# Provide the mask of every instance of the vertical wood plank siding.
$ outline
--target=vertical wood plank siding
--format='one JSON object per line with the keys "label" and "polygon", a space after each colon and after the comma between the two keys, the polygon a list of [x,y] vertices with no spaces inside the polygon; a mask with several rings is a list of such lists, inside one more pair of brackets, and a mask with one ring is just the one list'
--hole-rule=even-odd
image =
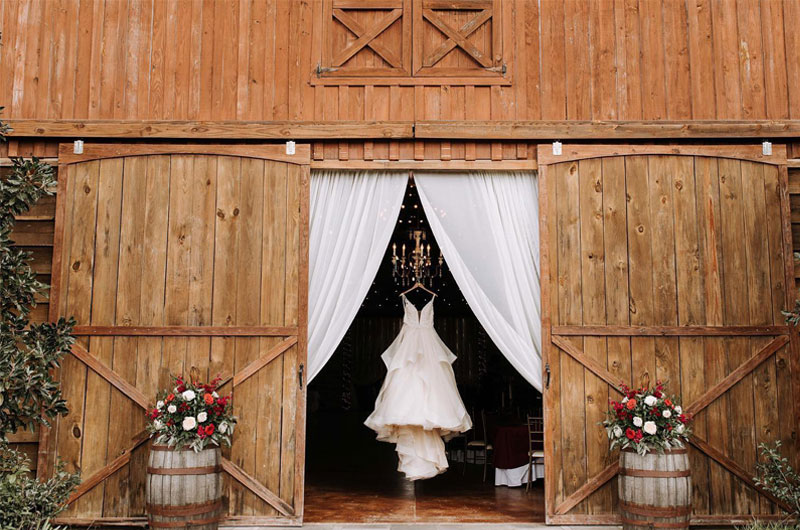
{"label": "vertical wood plank siding", "polygon": [[413,120],[666,119],[800,119],[800,36],[790,26],[800,15],[800,1],[708,0],[575,0],[565,5],[562,0],[503,0],[504,59],[509,61],[511,87],[431,81],[429,86],[358,85],[322,86],[309,84],[323,55],[323,0],[126,0],[1,0],[0,97],[7,119],[328,120],[403,119]]}

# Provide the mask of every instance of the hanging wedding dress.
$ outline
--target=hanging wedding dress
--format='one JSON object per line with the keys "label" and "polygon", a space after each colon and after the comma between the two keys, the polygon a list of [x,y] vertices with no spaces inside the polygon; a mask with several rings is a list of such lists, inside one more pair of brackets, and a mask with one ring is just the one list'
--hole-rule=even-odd
{"label": "hanging wedding dress", "polygon": [[443,440],[470,429],[472,424],[458,392],[452,365],[456,358],[439,337],[433,326],[433,298],[419,311],[402,295],[404,310],[403,326],[398,336],[381,356],[388,371],[376,401],[375,409],[364,423],[377,433],[377,440],[395,443],[399,459],[398,470],[405,473],[407,479],[414,480],[430,478],[445,471],[448,467]]}

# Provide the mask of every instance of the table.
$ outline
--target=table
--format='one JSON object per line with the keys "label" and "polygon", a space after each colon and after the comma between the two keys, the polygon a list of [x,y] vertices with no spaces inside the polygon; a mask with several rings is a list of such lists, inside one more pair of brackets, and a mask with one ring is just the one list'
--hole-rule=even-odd
{"label": "table", "polygon": [[[527,425],[501,425],[494,428],[493,443],[493,459],[495,471],[495,486],[504,485],[513,487],[527,484],[528,466],[529,437]],[[532,481],[544,477],[544,464],[534,464]]]}

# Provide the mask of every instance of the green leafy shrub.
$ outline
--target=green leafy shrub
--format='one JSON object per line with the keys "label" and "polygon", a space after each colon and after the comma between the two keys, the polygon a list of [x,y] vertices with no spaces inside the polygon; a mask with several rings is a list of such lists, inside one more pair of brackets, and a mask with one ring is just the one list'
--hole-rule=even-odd
{"label": "green leafy shrub", "polygon": [[[67,405],[61,395],[60,385],[50,374],[73,344],[72,329],[75,323],[72,319],[60,319],[54,323],[31,324],[29,316],[36,303],[36,297],[49,287],[38,280],[31,266],[32,254],[13,247],[11,236],[16,216],[26,212],[44,195],[51,194],[56,179],[53,168],[36,159],[28,160],[15,159],[11,173],[0,181],[0,530],[47,530],[52,528],[50,519],[62,510],[67,499],[79,482],[79,475],[66,472],[59,463],[52,477],[46,480],[38,480],[30,473],[30,462],[25,455],[13,449],[8,443],[8,436],[20,430],[32,429],[37,425],[48,425],[50,420],[67,412]],[[0,122],[0,142],[9,129]]]}
{"label": "green leafy shrub", "polygon": [[800,526],[800,476],[792,467],[788,459],[781,454],[781,444],[779,440],[773,445],[761,444],[759,448],[761,455],[761,461],[756,464],[757,476],[755,480],[757,484],[786,504],[791,510],[788,520],[793,522],[796,527]]}
{"label": "green leafy shrub", "polygon": [[68,497],[79,482],[78,474],[67,473],[60,464],[51,478],[42,481],[31,479],[30,462],[22,453],[13,450],[6,446],[0,452],[0,467],[3,471],[0,479],[0,530],[46,530],[51,528],[50,519],[62,511]]}

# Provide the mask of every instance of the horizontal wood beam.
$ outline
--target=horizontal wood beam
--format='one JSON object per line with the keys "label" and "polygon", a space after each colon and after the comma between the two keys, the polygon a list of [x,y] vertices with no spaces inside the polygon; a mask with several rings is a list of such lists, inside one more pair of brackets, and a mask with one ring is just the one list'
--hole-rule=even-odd
{"label": "horizontal wood beam", "polygon": [[552,326],[552,335],[573,336],[715,336],[768,336],[787,335],[791,332],[789,326],[620,326],[616,325],[600,326],[583,326],[572,325],[568,326]]}
{"label": "horizontal wood beam", "polygon": [[190,336],[246,336],[255,337],[290,336],[298,334],[298,327],[268,326],[74,326],[73,335],[78,336]]}
{"label": "horizontal wood beam", "polygon": [[[725,120],[707,121],[485,121],[182,121],[156,120],[63,120],[11,119],[6,121],[12,128],[11,137],[94,138],[150,138],[206,140],[213,139],[249,140],[360,139],[415,139],[516,140],[615,140],[648,139],[653,140],[719,138],[800,138],[800,120],[766,120],[744,121]],[[330,79],[318,81],[324,83],[341,84],[343,80]]]}
{"label": "horizontal wood beam", "polygon": [[353,160],[327,160],[311,161],[310,168],[315,169],[331,169],[358,170],[379,169],[402,170],[470,171],[475,170],[509,170],[530,171],[538,169],[536,159],[496,160],[482,160]]}
{"label": "horizontal wood beam", "polygon": [[766,120],[744,121],[723,120],[707,121],[692,120],[688,121],[504,121],[419,121],[415,123],[415,137],[430,139],[442,138],[459,139],[553,140],[596,139],[682,139],[705,138],[783,138],[800,136],[800,120]]}
{"label": "horizontal wood beam", "polygon": [[412,122],[390,121],[356,121],[320,122],[285,121],[254,122],[238,121],[198,121],[96,120],[11,120],[4,121],[12,128],[11,137],[107,138],[147,138],[204,139],[256,139],[271,140],[345,138],[413,138],[413,126]]}

